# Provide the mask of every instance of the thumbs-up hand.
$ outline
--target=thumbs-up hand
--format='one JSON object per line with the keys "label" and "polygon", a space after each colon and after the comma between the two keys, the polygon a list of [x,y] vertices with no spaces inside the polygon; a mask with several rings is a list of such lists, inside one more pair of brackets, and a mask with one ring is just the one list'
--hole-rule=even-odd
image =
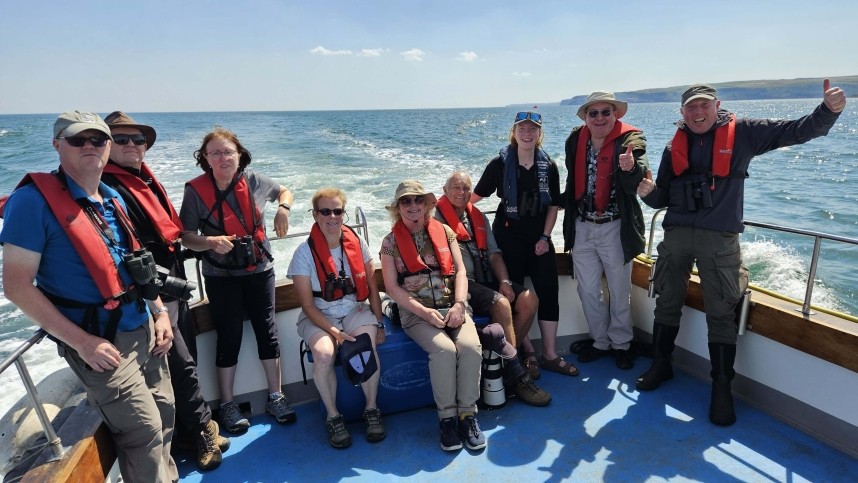
{"label": "thumbs-up hand", "polygon": [[846,94],[838,87],[830,87],[830,80],[826,78],[823,82],[823,94],[824,92],[823,102],[828,109],[835,113],[840,113],[845,108],[846,102]]}
{"label": "thumbs-up hand", "polygon": [[641,180],[639,184],[637,189],[637,193],[640,197],[644,197],[650,194],[655,188],[655,183],[654,183],[651,170],[647,169],[646,172],[645,178]]}
{"label": "thumbs-up hand", "polygon": [[634,143],[629,143],[625,152],[619,155],[619,164],[620,168],[624,171],[629,171],[633,168],[635,163],[633,155]]}

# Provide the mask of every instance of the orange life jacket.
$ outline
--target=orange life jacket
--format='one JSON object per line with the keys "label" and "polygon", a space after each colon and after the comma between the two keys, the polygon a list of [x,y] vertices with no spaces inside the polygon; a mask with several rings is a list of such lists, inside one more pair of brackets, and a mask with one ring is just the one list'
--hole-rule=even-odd
{"label": "orange life jacket", "polygon": [[[448,224],[456,234],[458,241],[471,241],[471,237],[458,215],[455,208],[445,194],[437,200],[437,207]],[[485,220],[481,211],[468,201],[465,211],[470,220],[477,248],[480,250],[487,250],[487,234]]]}
{"label": "orange life jacket", "polygon": [[[414,274],[423,273],[430,269],[420,257],[410,231],[400,219],[394,225],[392,230],[401,256],[409,273]],[[427,223],[426,229],[440,266],[441,273],[445,276],[453,275],[453,260],[443,224],[431,217]]]}
{"label": "orange life jacket", "polygon": [[112,163],[105,165],[104,174],[112,174],[132,195],[148,217],[165,246],[172,252],[175,248],[175,244],[181,236],[182,225],[178,215],[171,203],[167,202],[166,208],[155,193],[156,190],[164,200],[169,200],[164,188],[155,178],[148,166],[144,163],[141,167],[141,174],[153,180],[152,185],[148,184],[139,177]]}
{"label": "orange life jacket", "polygon": [[[735,137],[735,130],[736,122],[735,115],[731,113],[728,123],[716,128],[713,147],[712,170],[712,176],[727,177],[730,173],[730,161],[732,156]],[[688,134],[678,128],[671,143],[671,157],[674,174],[678,176],[687,170],[689,166],[688,153]]]}
{"label": "orange life jacket", "polygon": [[[606,138],[597,156],[597,176],[594,200],[594,207],[599,213],[607,208],[613,183],[615,143],[616,139],[630,132],[639,132],[640,129],[617,120],[613,128]],[[581,200],[586,190],[588,176],[587,171],[587,142],[591,137],[590,129],[586,125],[582,127],[578,140],[575,157],[575,200]]]}
{"label": "orange life jacket", "polygon": [[[364,260],[359,237],[351,228],[343,226],[341,238],[341,245],[351,270],[351,275],[356,291],[356,297],[358,301],[363,301],[369,298],[369,288]],[[339,269],[335,264],[326,239],[317,223],[313,223],[308,241],[316,267],[317,274],[321,288],[323,292],[329,275],[338,276]],[[345,295],[342,289],[338,288],[334,290],[333,298],[325,300],[329,301],[341,299]]]}

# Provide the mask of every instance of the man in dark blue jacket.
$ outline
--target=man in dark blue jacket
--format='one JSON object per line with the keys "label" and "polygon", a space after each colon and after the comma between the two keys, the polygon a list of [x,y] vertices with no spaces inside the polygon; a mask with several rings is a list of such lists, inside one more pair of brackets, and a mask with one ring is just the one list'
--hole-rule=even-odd
{"label": "man in dark blue jacket", "polygon": [[812,113],[795,120],[737,119],[734,114],[721,109],[715,88],[701,84],[692,85],[682,95],[681,120],[674,138],[664,150],[656,182],[646,178],[639,184],[638,193],[646,204],[654,208],[668,208],[663,222],[664,239],[658,246],[659,255],[653,282],[657,294],[653,333],[654,358],[651,368],[637,379],[637,389],[644,391],[654,390],[673,376],[670,358],[673,351],[692,267],[696,262],[702,287],[707,321],[712,383],[710,419],[716,425],[728,426],[736,421],[731,391],[736,351],[737,330],[736,307],[747,286],[749,273],[742,263],[738,234],[743,231],[744,182],[751,161],[755,156],[786,146],[801,144],[827,134],[846,105],[846,94],[826,79],[823,84],[824,100]]}

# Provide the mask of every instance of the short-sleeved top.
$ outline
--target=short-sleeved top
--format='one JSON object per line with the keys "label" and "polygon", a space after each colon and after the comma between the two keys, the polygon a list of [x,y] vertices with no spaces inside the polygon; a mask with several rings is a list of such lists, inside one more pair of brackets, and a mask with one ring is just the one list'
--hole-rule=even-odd
{"label": "short-sleeved top", "polygon": [[[494,221],[493,227],[505,226],[504,233],[513,234],[530,239],[541,235],[544,229],[547,213],[543,212],[540,216],[534,217],[521,216],[517,221],[507,218],[503,201],[504,195],[504,160],[499,155],[490,161],[473,190],[476,195],[487,198],[496,192],[501,201],[498,206]],[[522,192],[538,192],[539,185],[537,177],[538,171],[535,163],[528,170],[519,165],[517,175],[518,203],[521,207]],[[551,200],[549,206],[559,206],[561,202],[559,172],[556,164],[553,160],[549,160],[548,173],[548,189]]]}
{"label": "short-sleeved top", "polygon": [[[322,292],[312,252],[306,240],[296,248],[287,271],[287,277],[292,279],[296,276],[309,276],[311,288],[314,292]],[[328,319],[338,319],[346,316],[357,306],[361,304],[356,298],[356,294],[349,294],[338,300],[328,302],[320,297],[314,297],[314,304]],[[336,267],[344,267],[347,276],[351,277],[353,273],[348,260],[341,247],[329,249]],[[365,264],[373,261],[368,246],[363,239],[359,237],[362,255]]]}
{"label": "short-sleeved top", "polygon": [[[215,236],[224,234],[204,221],[205,217],[211,214],[212,208],[205,204],[194,189],[190,185],[186,185],[184,196],[180,212],[180,219],[186,232],[196,233],[208,236]],[[278,199],[281,185],[269,177],[249,170],[245,170],[249,189],[261,214],[261,223],[265,224],[264,208],[267,201],[273,202]],[[205,256],[202,261],[202,271],[204,276],[242,276],[265,271],[273,268],[273,264],[265,257],[256,265],[256,269],[252,272],[243,269],[225,269],[216,267],[207,261]],[[240,219],[241,212],[234,192],[230,192],[224,199]],[[228,255],[220,255],[209,249],[206,254],[219,263],[226,264]],[[271,253],[270,241],[266,235],[263,245],[267,251]]]}
{"label": "short-sleeved top", "polygon": [[[440,266],[426,230],[411,235],[424,262],[431,269],[431,273],[418,274],[406,276],[400,286],[426,307],[448,307],[452,303],[454,295],[454,285],[455,277],[443,277],[440,272]],[[396,270],[399,274],[406,273],[407,269],[396,243],[395,235],[391,232],[383,239],[379,255],[390,255],[394,260]],[[455,234],[447,225],[443,225],[449,246],[457,241]]]}
{"label": "short-sleeved top", "polygon": [[[51,294],[85,304],[98,305],[98,317],[103,334],[110,316],[109,312],[100,307],[104,303],[104,299],[80,256],[44,198],[35,186],[31,184],[15,190],[8,199],[4,209],[4,221],[0,239],[0,243],[8,243],[41,254],[41,260],[36,276],[36,281],[39,288]],[[107,238],[101,235],[117,266],[124,285],[129,287],[133,282],[121,259],[123,255],[130,252],[128,234],[120,226],[111,203],[101,203],[86,195],[84,191],[71,177],[67,177],[69,191],[75,199],[87,199],[112,230],[117,241],[115,245],[108,244]],[[117,330],[121,332],[133,330],[148,322],[148,311],[144,305],[141,309],[135,301],[121,306],[122,314]],[[58,307],[58,310],[71,321],[79,325],[83,323],[85,308]],[[105,200],[116,197],[124,209],[125,204],[117,192],[103,183],[99,184],[99,192]]]}
{"label": "short-sleeved top", "polygon": [[[458,241],[464,266],[469,279],[474,279],[475,268],[474,259],[477,254],[477,247],[474,239],[472,226],[466,212],[464,212],[459,216],[466,230],[471,237],[471,241]],[[484,213],[481,212],[486,228],[487,257],[495,253],[500,253],[501,251],[498,247],[497,243],[487,217]],[[446,221],[440,211],[436,209],[435,218],[446,224]]]}

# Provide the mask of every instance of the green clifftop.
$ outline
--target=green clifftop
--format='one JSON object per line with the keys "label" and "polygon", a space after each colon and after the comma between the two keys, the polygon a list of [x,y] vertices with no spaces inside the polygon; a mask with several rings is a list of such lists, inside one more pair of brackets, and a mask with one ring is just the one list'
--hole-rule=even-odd
{"label": "green clifftop", "polygon": [[[726,100],[790,99],[821,98],[822,94],[822,78],[801,78],[796,79],[738,81],[732,82],[710,84],[717,89],[719,99]],[[657,88],[626,92],[615,92],[618,99],[634,103],[665,102],[679,102],[682,93],[688,86],[684,85],[664,88]],[[841,87],[848,96],[852,97],[858,94],[858,75],[854,76],[830,77],[831,85]],[[585,102],[587,95],[578,95],[572,98],[561,100],[560,105],[580,105]]]}

